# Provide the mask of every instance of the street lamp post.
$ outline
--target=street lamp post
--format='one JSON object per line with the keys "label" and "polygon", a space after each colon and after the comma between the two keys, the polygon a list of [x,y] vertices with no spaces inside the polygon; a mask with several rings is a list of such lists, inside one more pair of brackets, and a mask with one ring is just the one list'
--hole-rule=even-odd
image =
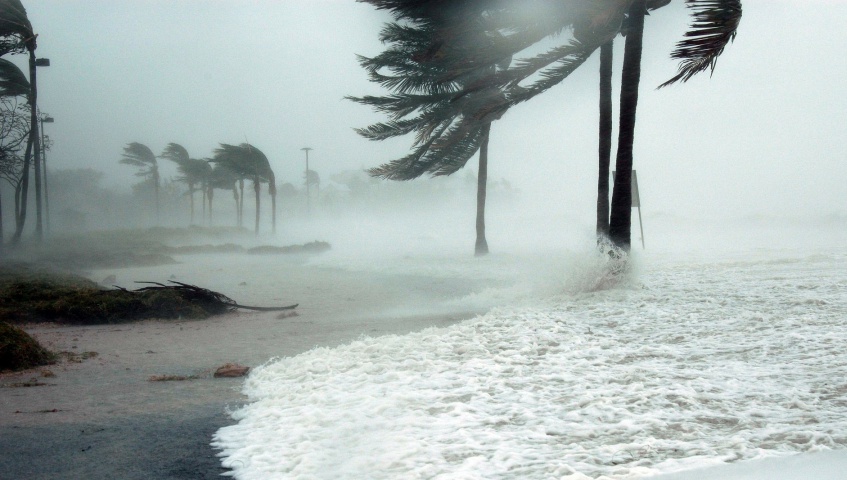
{"label": "street lamp post", "polygon": [[305,147],[300,149],[305,152],[306,156],[306,171],[305,176],[307,199],[307,214],[310,213],[310,194],[309,161],[309,151],[314,150],[309,147]]}
{"label": "street lamp post", "polygon": [[47,236],[50,236],[50,220],[49,205],[48,182],[48,177],[46,157],[46,148],[44,132],[44,123],[54,123],[54,118],[48,115],[47,115],[40,118],[41,126],[41,137],[43,172],[44,190],[45,210],[45,223]]}
{"label": "street lamp post", "polygon": [[[35,181],[36,199],[36,237],[39,242],[43,239],[42,227],[41,190],[41,163],[43,143],[39,137],[38,133],[36,130],[34,145],[34,159],[35,165],[34,172],[36,177]],[[37,90],[36,67],[50,67],[50,60],[46,58],[35,58],[33,53],[31,57],[30,71],[32,112],[31,116],[32,128],[36,129],[38,126],[36,122],[37,102]]]}

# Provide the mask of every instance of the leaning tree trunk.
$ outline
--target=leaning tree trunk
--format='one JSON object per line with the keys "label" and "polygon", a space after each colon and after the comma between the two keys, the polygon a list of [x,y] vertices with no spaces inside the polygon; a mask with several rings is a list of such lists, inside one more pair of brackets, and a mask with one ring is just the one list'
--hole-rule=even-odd
{"label": "leaning tree trunk", "polygon": [[613,127],[612,122],[612,80],[613,58],[613,39],[601,46],[600,53],[600,86],[599,113],[599,159],[598,178],[596,232],[597,237],[600,242],[609,236],[609,177],[612,134]]}
{"label": "leaning tree trunk", "polygon": [[633,162],[633,147],[639,84],[644,20],[646,9],[646,0],[635,0],[629,10],[629,26],[626,39],[621,82],[620,113],[618,148],[616,162],[616,173],[611,207],[610,230],[610,238],[615,245],[628,252],[631,244],[631,221],[632,199],[631,181]]}
{"label": "leaning tree trunk", "polygon": [[488,148],[491,123],[487,123],[482,130],[482,141],[479,154],[479,162],[477,198],[476,233],[475,256],[482,256],[488,254],[489,250],[485,234],[485,212],[487,179],[488,157]]}
{"label": "leaning tree trunk", "polygon": [[258,177],[254,177],[253,182],[255,197],[256,208],[255,209],[255,235],[259,235],[260,211],[260,180]]}
{"label": "leaning tree trunk", "polygon": [[37,242],[41,242],[43,237],[42,199],[41,188],[41,160],[37,113],[37,91],[35,55],[35,49],[29,49],[30,96],[29,100],[31,115],[30,135],[34,148],[34,165],[35,187],[36,211],[36,225],[35,230]]}
{"label": "leaning tree trunk", "polygon": [[25,152],[22,175],[19,185],[18,194],[16,191],[16,203],[20,204],[17,209],[15,221],[16,221],[16,229],[11,241],[12,245],[17,245],[20,241],[26,221],[27,209],[27,203],[29,179],[29,172],[32,159],[32,151],[34,139],[30,135]]}

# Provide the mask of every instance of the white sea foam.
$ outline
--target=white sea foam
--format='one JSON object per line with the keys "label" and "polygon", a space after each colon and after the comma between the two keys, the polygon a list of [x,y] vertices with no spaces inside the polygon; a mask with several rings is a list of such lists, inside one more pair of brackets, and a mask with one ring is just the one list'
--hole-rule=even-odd
{"label": "white sea foam", "polygon": [[[842,350],[847,341],[847,253],[830,249],[813,254],[797,251],[692,261],[641,256],[632,279],[611,288],[593,259],[523,263],[528,274],[515,274],[508,282],[450,301],[500,305],[484,315],[447,328],[433,328],[408,335],[366,338],[338,348],[319,348],[292,358],[276,359],[253,371],[243,387],[251,402],[232,414],[236,424],[219,429],[213,441],[233,475],[242,480],[302,478],[337,479],[455,478],[462,479],[613,479],[634,478],[741,460],[847,447],[847,359]],[[420,274],[492,276],[522,262],[503,256],[489,264],[472,265],[411,259],[402,266]],[[530,273],[536,266],[541,273],[534,280]]]}

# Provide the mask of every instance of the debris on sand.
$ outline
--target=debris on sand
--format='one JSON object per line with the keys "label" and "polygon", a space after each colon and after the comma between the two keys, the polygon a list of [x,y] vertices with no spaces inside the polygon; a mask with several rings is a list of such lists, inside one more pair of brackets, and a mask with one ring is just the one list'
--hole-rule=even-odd
{"label": "debris on sand", "polygon": [[241,377],[246,375],[249,371],[250,367],[245,366],[233,363],[227,363],[216,370],[214,374],[214,378],[226,378]]}
{"label": "debris on sand", "polygon": [[0,371],[18,371],[56,363],[56,355],[50,352],[43,347],[32,337],[20,328],[4,322],[0,322]]}

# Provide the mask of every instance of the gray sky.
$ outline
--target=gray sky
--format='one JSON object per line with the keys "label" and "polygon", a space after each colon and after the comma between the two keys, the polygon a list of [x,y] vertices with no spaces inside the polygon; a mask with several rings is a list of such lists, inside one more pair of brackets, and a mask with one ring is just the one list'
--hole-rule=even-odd
{"label": "gray sky", "polygon": [[[38,56],[50,58],[53,66],[38,71],[40,108],[57,119],[46,131],[56,143],[49,157],[50,168],[92,167],[105,172],[107,186],[137,181],[132,168],[117,163],[126,142],[143,142],[159,153],[168,142],[182,143],[193,157],[208,157],[219,142],[238,143],[248,140],[267,154],[280,182],[301,182],[304,146],[312,146],[311,165],[325,179],[337,171],[375,166],[406,153],[412,139],[369,143],[351,130],[383,119],[368,108],[343,100],[342,96],[385,93],[377,86],[369,83],[354,54],[374,55],[383,49],[376,36],[387,15],[350,0],[184,0],[23,0],[39,39]],[[755,213],[793,216],[847,214],[847,143],[843,140],[847,118],[847,57],[842,53],[847,41],[847,0],[744,0],[744,16],[737,38],[720,59],[712,79],[706,74],[682,85],[656,91],[654,87],[674,74],[677,65],[667,57],[689,22],[681,0],[676,0],[647,18],[635,155],[645,213],[719,217]],[[490,179],[505,178],[527,195],[588,222],[593,218],[596,186],[597,60],[596,56],[571,78],[544,95],[514,109],[493,125],[490,152]],[[617,40],[616,72],[622,57],[622,40]]]}

